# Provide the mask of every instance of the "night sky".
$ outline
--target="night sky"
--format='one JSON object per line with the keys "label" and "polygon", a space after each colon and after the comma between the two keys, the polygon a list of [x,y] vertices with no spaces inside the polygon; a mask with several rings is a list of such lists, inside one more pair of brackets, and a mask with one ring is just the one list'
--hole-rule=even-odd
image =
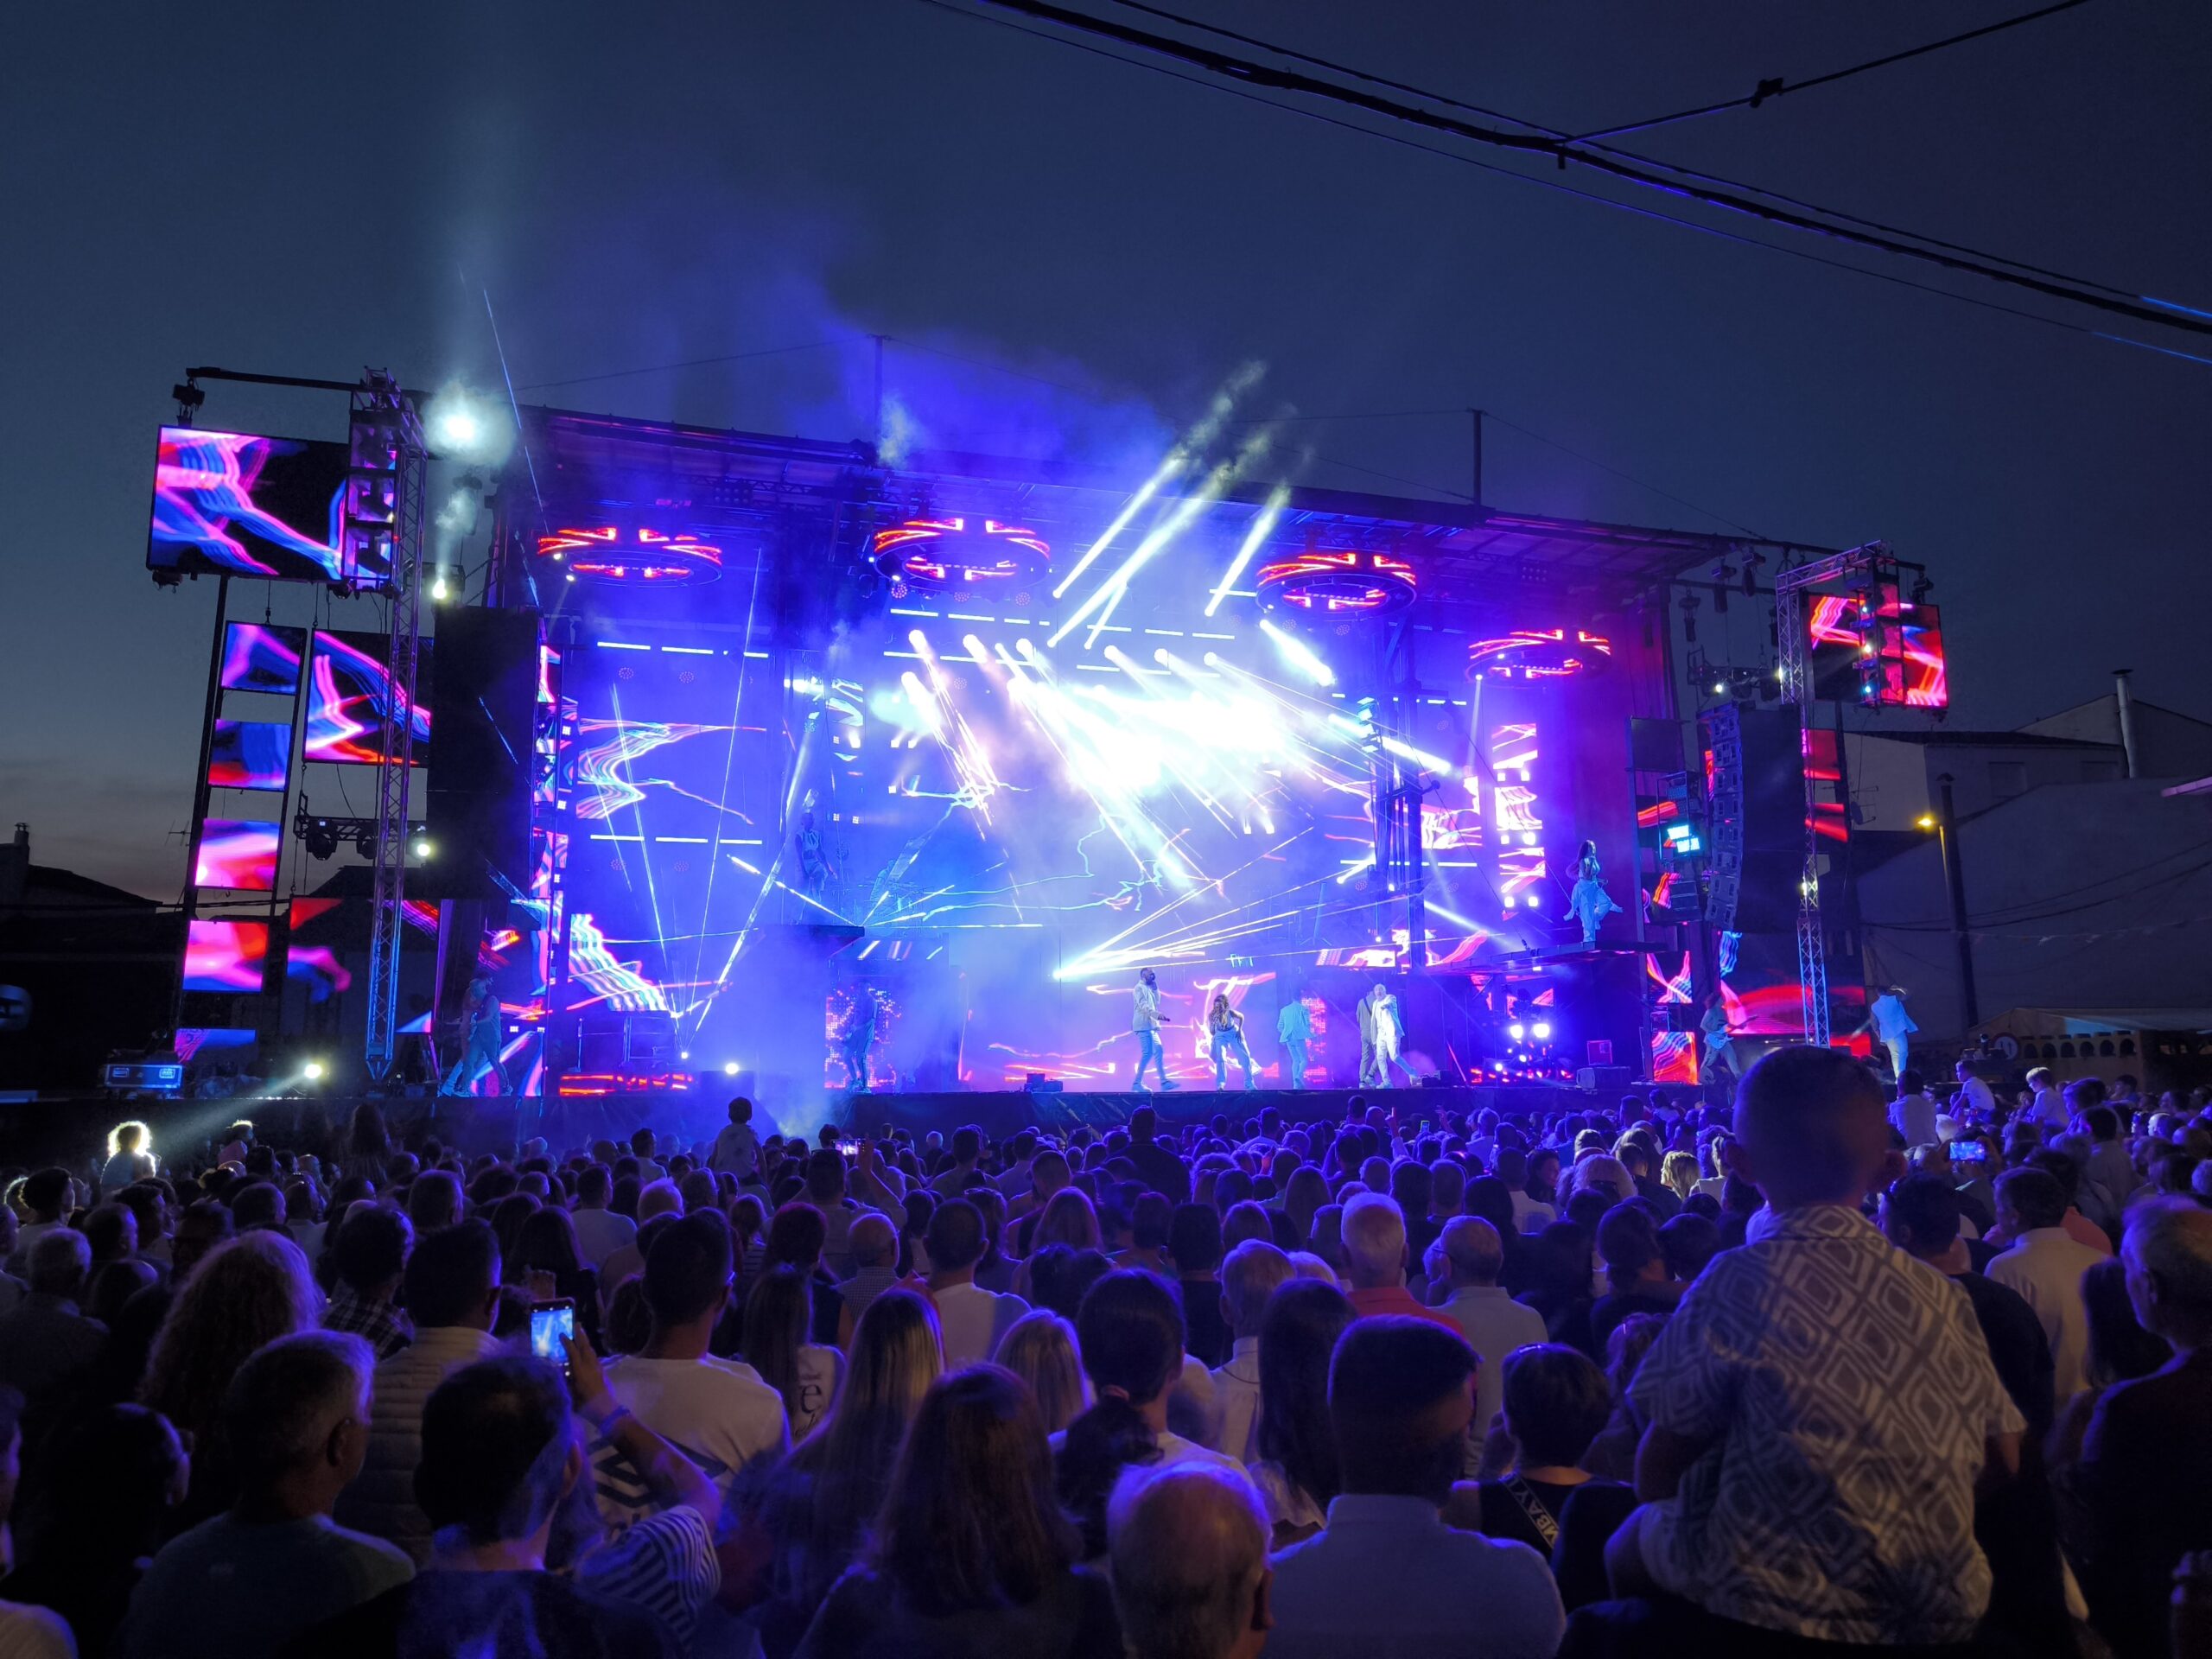
{"label": "night sky", "polygon": [[[1503,426],[1491,431],[1487,499],[1509,508],[1845,545],[1878,536],[1933,569],[1951,650],[1955,726],[2011,726],[2102,693],[2112,667],[2134,666],[2139,696],[2212,717],[2202,649],[2212,369],[1632,215],[977,19],[1005,15],[910,0],[809,0],[792,4],[370,6],[343,27],[327,6],[42,6],[15,20],[0,79],[0,359],[7,534],[0,660],[11,719],[0,753],[0,819],[31,822],[37,858],[170,899],[180,886],[215,584],[157,592],[143,570],[155,431],[188,363],[349,379],[375,364],[416,385],[498,378],[480,289],[489,287],[522,395],[565,406],[847,438],[869,430],[870,348],[849,344],[664,373],[550,385],[637,367],[889,334],[889,380],[918,445],[1056,454],[1147,471],[1161,442],[1243,361],[1268,364],[1260,404],[1311,415],[1460,410],[1471,404],[1668,493],[1662,496]],[[2099,0],[2047,21],[1840,85],[1623,141],[1646,152],[2115,285],[2212,308],[2212,9],[2184,0]],[[1193,15],[1535,120],[1584,130],[1746,92],[1763,75],[1806,76],[2025,9],[2010,3],[1405,5],[1189,0]],[[1402,494],[1467,489],[1466,417],[1419,414],[1286,427],[1309,483]],[[2211,356],[2212,341],[2051,303],[1916,264],[1700,213],[1702,221],[1955,292]],[[344,399],[211,385],[204,425],[341,437]],[[1732,653],[1708,616],[1700,636],[1716,658],[1757,662],[1765,626],[1739,601]],[[1605,192],[1590,175],[1507,162],[1527,177]],[[262,589],[239,584],[233,613],[260,618]],[[276,620],[304,616],[298,590],[276,595]]]}

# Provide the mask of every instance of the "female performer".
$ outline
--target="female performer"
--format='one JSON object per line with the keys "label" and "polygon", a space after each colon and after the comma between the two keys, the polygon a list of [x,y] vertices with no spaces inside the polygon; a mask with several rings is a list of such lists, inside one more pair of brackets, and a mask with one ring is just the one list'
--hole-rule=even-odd
{"label": "female performer", "polygon": [[1577,879],[1570,897],[1570,918],[1580,922],[1583,931],[1583,948],[1591,949],[1597,945],[1599,927],[1605,916],[1621,910],[1605,888],[1600,875],[1600,866],[1593,841],[1582,841],[1578,853]]}
{"label": "female performer", "polygon": [[464,1051],[439,1091],[442,1096],[471,1095],[486,1071],[494,1077],[499,1096],[511,1094],[511,1087],[501,1061],[502,1007],[488,977],[480,976],[470,984],[463,1002]]}
{"label": "female performer", "polygon": [[1233,1054],[1243,1068],[1245,1090],[1255,1089],[1254,1065],[1243,1029],[1243,1015],[1230,1007],[1225,993],[1216,993],[1209,1009],[1206,1024],[1211,1040],[1217,1090],[1225,1090],[1227,1061]]}

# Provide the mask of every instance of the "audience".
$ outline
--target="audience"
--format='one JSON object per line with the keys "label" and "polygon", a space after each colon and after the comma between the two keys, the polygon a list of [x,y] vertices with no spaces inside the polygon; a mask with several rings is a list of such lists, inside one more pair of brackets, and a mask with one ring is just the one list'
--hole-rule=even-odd
{"label": "audience", "polygon": [[1127,1483],[1113,1502],[1109,1522],[1110,1574],[1114,1602],[1128,1659],[1255,1659],[1266,1644],[1272,1621],[1269,1605],[1269,1522],[1249,1484],[1204,1466],[1181,1465]]}
{"label": "audience", "polygon": [[[2092,1077],[2056,1090],[1972,1066],[1982,1090],[1885,1092],[1842,1055],[1785,1048],[1745,1078],[1733,1114],[1670,1088],[1566,1111],[1436,1110],[1418,1126],[1361,1098],[1340,1125],[1231,1114],[950,1136],[831,1128],[787,1141],[744,1102],[715,1143],[653,1135],[465,1155],[374,1106],[302,1136],[236,1130],[220,1153],[165,1128],[162,1166],[119,1165],[124,1125],[73,1168],[0,1172],[0,1653],[727,1652],[1135,1653],[1550,1651],[1576,1656],[1987,1645],[2071,1659],[2073,1605],[2122,1657],[2162,1651],[2172,1575],[2212,1546],[2198,1352],[2212,1351],[2212,1098],[2202,1090],[2115,1110]],[[532,1300],[571,1300],[575,1335],[530,1344]],[[1948,1136],[1989,1147],[1988,1162],[1950,1158]]]}
{"label": "audience", "polygon": [[1732,1164],[1768,1201],[1755,1239],[1716,1258],[1688,1292],[1637,1371],[1630,1395],[1648,1424],[1637,1463],[1639,1507],[1608,1546],[1607,1566],[1618,1592],[1666,1591],[1723,1623],[1834,1643],[1938,1645],[1970,1640],[1989,1601],[1990,1568],[1968,1526],[1979,1481],[2016,1468],[2023,1421],[2001,1386],[1967,1302],[1937,1271],[1891,1249],[1859,1211],[1890,1152],[1883,1092],[1870,1071],[1840,1051],[1785,1047],[1753,1065],[1739,1088]]}
{"label": "audience", "polygon": [[129,1659],[271,1656],[304,1630],[408,1580],[414,1561],[391,1543],[339,1527],[331,1517],[336,1497],[361,1469],[367,1446],[373,1355],[364,1338],[327,1332],[309,1332],[273,1341],[248,1359],[231,1384],[223,1406],[224,1433],[238,1480],[238,1499],[229,1510],[185,1532],[160,1549],[134,1592],[116,1647]]}
{"label": "audience", "polygon": [[1110,1592],[1102,1575],[1073,1570],[1083,1546],[1053,1497],[1052,1455],[1033,1400],[1017,1378],[986,1363],[954,1372],[931,1385],[906,1438],[866,1555],[836,1582],[796,1651],[804,1659],[906,1659],[918,1654],[1082,1659],[1125,1659]]}
{"label": "audience", "polygon": [[1277,1658],[1353,1654],[1548,1657],[1557,1647],[1565,1624],[1560,1598],[1543,1558],[1525,1546],[1447,1527],[1439,1515],[1460,1471],[1473,1408],[1475,1356],[1455,1330],[1416,1319],[1378,1315],[1357,1319],[1338,1342],[1329,1374],[1328,1408],[1340,1461],[1342,1490],[1327,1505],[1325,1525],[1318,1535],[1287,1548],[1275,1557],[1271,1604],[1275,1623],[1267,1647]]}
{"label": "audience", "polygon": [[302,1634],[286,1651],[302,1658],[436,1656],[475,1652],[541,1656],[673,1656],[678,1649],[664,1624],[635,1605],[594,1593],[545,1567],[549,1545],[564,1497],[588,1474],[572,1422],[568,1390],[550,1364],[503,1356],[467,1364],[439,1384],[423,1407],[416,1489],[436,1542],[424,1571]]}

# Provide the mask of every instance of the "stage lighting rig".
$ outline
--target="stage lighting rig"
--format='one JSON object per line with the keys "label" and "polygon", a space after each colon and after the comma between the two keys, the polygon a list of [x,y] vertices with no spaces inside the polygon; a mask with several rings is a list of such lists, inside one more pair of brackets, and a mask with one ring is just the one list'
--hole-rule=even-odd
{"label": "stage lighting rig", "polygon": [[1697,639],[1696,614],[1702,602],[1697,594],[1685,592],[1678,601],[1683,621],[1683,637],[1686,642],[1694,643]]}

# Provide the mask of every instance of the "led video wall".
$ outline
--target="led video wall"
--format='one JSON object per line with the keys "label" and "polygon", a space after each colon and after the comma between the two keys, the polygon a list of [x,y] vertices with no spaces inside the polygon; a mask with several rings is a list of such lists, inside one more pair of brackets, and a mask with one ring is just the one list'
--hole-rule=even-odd
{"label": "led video wall", "polygon": [[1903,599],[1896,584],[1885,583],[1872,595],[1816,595],[1812,601],[1808,622],[1815,695],[1823,700],[1857,701],[1872,704],[1935,709],[1948,707],[1948,677],[1938,607]]}
{"label": "led video wall", "polygon": [[270,931],[267,923],[196,919],[190,923],[185,958],[183,989],[188,992],[256,993],[261,990]]}
{"label": "led video wall", "polygon": [[148,564],[153,570],[184,574],[227,574],[280,580],[335,582],[348,578],[341,535],[349,455],[346,443],[297,440],[166,426],[159,433]]}
{"label": "led video wall", "polygon": [[286,696],[295,695],[299,689],[308,634],[305,628],[232,622],[227,625],[219,683],[223,689]]}
{"label": "led video wall", "polygon": [[283,791],[289,779],[291,728],[288,722],[217,720],[211,743],[208,781],[211,786],[251,791]]}
{"label": "led video wall", "polygon": [[195,874],[198,887],[267,893],[274,888],[280,842],[280,825],[270,820],[240,820],[211,817],[205,820]]}
{"label": "led video wall", "polygon": [[[303,754],[307,760],[343,764],[379,764],[384,760],[385,724],[397,702],[385,667],[386,638],[375,632],[317,630],[315,635],[313,660],[308,672]],[[426,639],[419,643],[416,699],[411,712],[413,765],[426,764],[430,732],[433,642]]]}

